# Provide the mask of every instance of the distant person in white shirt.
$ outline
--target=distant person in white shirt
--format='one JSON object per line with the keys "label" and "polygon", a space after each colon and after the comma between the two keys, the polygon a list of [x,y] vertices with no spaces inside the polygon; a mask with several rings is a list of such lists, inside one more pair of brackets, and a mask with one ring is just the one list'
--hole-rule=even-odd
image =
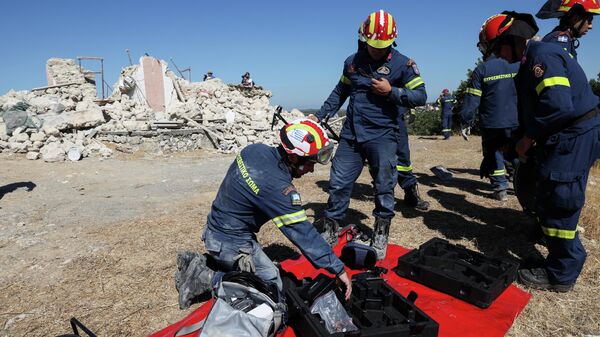
{"label": "distant person in white shirt", "polygon": [[245,87],[254,87],[254,83],[250,76],[250,74],[251,73],[247,72],[246,73],[242,75],[242,78],[241,85]]}

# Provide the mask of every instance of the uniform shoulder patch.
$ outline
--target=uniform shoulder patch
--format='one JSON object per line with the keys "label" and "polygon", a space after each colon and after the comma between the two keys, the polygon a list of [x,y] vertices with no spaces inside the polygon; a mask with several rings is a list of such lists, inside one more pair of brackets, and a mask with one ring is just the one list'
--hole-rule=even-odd
{"label": "uniform shoulder patch", "polygon": [[285,188],[282,192],[282,193],[284,196],[288,196],[290,193],[295,192],[297,191],[294,185],[289,185],[289,186]]}
{"label": "uniform shoulder patch", "polygon": [[291,193],[290,194],[291,204],[294,206],[301,206],[302,204],[302,202],[300,194],[296,191],[295,191]]}
{"label": "uniform shoulder patch", "polygon": [[420,75],[420,71],[416,63],[413,59],[409,59],[407,63],[407,66],[412,68],[415,75]]}
{"label": "uniform shoulder patch", "polygon": [[558,38],[557,38],[559,42],[563,42],[564,43],[568,42],[568,36],[564,35],[558,35]]}
{"label": "uniform shoulder patch", "polygon": [[545,72],[544,68],[542,64],[535,64],[532,69],[533,73],[536,78],[539,78],[543,76]]}

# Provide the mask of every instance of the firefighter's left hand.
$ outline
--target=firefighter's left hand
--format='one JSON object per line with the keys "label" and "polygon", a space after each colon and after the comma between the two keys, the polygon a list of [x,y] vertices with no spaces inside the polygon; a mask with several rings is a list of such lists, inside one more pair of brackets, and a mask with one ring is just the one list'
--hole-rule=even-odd
{"label": "firefighter's left hand", "polygon": [[534,140],[526,136],[525,136],[520,139],[516,145],[516,151],[520,160],[523,162],[526,162],[527,158],[526,152],[533,146]]}
{"label": "firefighter's left hand", "polygon": [[382,96],[386,96],[391,92],[392,88],[390,84],[387,79],[383,78],[378,78],[380,79],[373,78],[371,81],[372,84],[371,89],[372,87],[372,92],[378,95]]}

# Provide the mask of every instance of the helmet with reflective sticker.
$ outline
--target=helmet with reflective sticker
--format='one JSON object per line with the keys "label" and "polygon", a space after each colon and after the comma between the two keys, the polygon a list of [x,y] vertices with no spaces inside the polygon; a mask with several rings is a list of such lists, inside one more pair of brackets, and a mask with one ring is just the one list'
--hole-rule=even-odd
{"label": "helmet with reflective sticker", "polygon": [[279,135],[282,147],[289,154],[294,154],[305,159],[323,164],[327,164],[333,155],[334,143],[329,138],[325,130],[317,123],[309,119],[302,118],[286,125],[281,129]]}
{"label": "helmet with reflective sticker", "polygon": [[530,39],[536,34],[539,29],[532,15],[529,14],[505,11],[500,14],[495,15],[487,19],[482,26],[480,33],[480,42],[491,44],[501,38],[511,36],[520,37],[526,39]]}
{"label": "helmet with reflective sticker", "polygon": [[[379,11],[371,13],[367,19],[364,22],[362,26],[362,34],[363,34],[367,44],[374,48],[378,48],[381,49],[386,48],[393,44],[397,36],[396,24],[394,19],[391,14],[383,10],[379,10]],[[361,30],[359,29],[359,35]]]}
{"label": "helmet with reflective sticker", "polygon": [[559,12],[567,13],[572,10],[582,10],[586,12],[591,14],[596,15],[600,14],[600,5],[598,0],[563,0],[557,10]]}

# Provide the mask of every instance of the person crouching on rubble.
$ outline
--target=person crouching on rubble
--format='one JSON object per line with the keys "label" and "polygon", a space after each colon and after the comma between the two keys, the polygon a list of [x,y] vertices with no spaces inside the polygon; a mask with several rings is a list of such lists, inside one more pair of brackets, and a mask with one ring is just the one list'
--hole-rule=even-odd
{"label": "person crouching on rubble", "polygon": [[255,235],[270,219],[316,268],[323,268],[335,275],[346,287],[346,300],[351,295],[352,286],[343,264],[308,219],[302,207],[301,197],[291,180],[313,171],[316,163],[327,164],[332,157],[334,146],[323,128],[312,120],[300,119],[281,128],[279,135],[281,143],[277,148],[261,144],[253,144],[246,147],[238,154],[222,182],[209,214],[202,238],[208,253],[216,263],[218,271],[208,268],[205,255],[188,253],[178,255],[177,262],[179,270],[176,275],[176,283],[179,293],[179,304],[182,309],[189,308],[192,299],[218,286],[225,271],[244,271],[254,273],[268,284],[273,285],[282,293],[282,282],[278,269],[263,251]]}

